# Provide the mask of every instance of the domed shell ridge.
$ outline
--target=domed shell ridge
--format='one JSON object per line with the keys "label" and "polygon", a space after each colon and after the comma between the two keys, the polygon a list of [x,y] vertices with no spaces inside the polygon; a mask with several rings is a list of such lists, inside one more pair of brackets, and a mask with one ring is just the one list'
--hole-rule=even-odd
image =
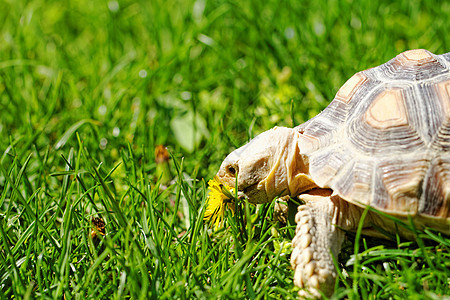
{"label": "domed shell ridge", "polygon": [[381,66],[357,73],[344,84],[328,107],[313,119],[297,127],[301,135],[299,143],[301,153],[308,156],[311,176],[319,186],[331,188],[344,199],[359,205],[370,205],[382,211],[396,215],[414,215],[418,214],[442,219],[449,218],[450,204],[450,158],[442,159],[443,155],[450,147],[450,53],[438,55],[420,49],[404,52]]}
{"label": "domed shell ridge", "polygon": [[394,58],[383,64],[375,68],[369,69],[368,71],[376,76],[385,80],[417,81],[430,79],[440,75],[448,73],[449,71],[448,59],[443,55],[436,55],[424,49],[416,49],[414,50],[409,50],[399,54]]}

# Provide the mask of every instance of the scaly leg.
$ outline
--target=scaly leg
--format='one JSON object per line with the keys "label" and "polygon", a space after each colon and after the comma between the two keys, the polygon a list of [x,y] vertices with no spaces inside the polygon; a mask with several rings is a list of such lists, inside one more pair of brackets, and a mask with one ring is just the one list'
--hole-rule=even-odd
{"label": "scaly leg", "polygon": [[332,254],[336,259],[340,251],[345,233],[335,225],[351,230],[356,228],[363,209],[350,204],[336,196],[315,196],[306,194],[299,197],[307,203],[300,206],[299,205],[295,220],[297,224],[296,231],[296,235],[293,240],[293,251],[291,255],[291,265],[295,271],[294,278],[294,284],[302,288],[307,288],[310,294],[304,290],[299,291],[300,296],[306,297],[307,296],[320,297],[319,289],[327,296],[331,296],[334,290],[334,286],[337,274],[333,263]]}

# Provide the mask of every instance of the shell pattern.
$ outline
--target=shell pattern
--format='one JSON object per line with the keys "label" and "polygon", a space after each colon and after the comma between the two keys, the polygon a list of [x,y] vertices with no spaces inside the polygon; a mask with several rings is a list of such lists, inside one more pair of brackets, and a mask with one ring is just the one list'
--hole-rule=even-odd
{"label": "shell pattern", "polygon": [[320,187],[329,187],[346,200],[359,205],[369,205],[384,212],[397,215],[420,215],[427,218],[450,219],[450,54],[435,55],[425,50],[411,50],[402,53],[383,65],[357,73],[344,84],[328,107],[313,119],[297,127],[300,132],[300,152],[308,157],[311,176]]}

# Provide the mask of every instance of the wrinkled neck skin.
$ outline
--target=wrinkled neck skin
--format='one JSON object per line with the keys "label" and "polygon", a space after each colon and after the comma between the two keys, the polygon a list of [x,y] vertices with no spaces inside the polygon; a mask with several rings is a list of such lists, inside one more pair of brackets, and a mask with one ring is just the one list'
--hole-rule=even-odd
{"label": "wrinkled neck skin", "polygon": [[300,151],[298,143],[298,137],[300,133],[293,129],[292,132],[291,138],[284,140],[285,144],[280,144],[277,148],[278,151],[273,155],[273,160],[272,167],[266,178],[259,183],[258,189],[264,189],[266,192],[268,202],[272,201],[275,197],[288,195],[294,197],[305,191],[317,187],[308,174],[308,165],[307,158],[299,153]]}

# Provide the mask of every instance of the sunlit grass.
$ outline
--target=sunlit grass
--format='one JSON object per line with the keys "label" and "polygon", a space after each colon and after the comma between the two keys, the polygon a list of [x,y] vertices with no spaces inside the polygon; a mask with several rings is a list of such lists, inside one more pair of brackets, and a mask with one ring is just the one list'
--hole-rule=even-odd
{"label": "sunlit grass", "polygon": [[[169,298],[295,298],[297,289],[293,285],[287,246],[294,234],[294,223],[283,226],[272,221],[273,203],[255,207],[237,203],[236,214],[225,213],[226,226],[214,232],[203,219],[206,210],[207,182],[213,177],[225,155],[255,135],[276,125],[293,126],[314,116],[326,106],[339,88],[354,72],[383,63],[405,49],[425,48],[435,53],[449,52],[450,6],[447,2],[380,1],[96,1],[0,1],[0,213],[0,298]],[[351,235],[338,262],[340,276],[336,291],[337,297],[359,298],[428,299],[450,294],[450,240],[432,231],[417,232],[418,240],[389,242]],[[157,145],[167,146],[170,159],[161,165],[154,152]],[[95,217],[104,221],[104,235],[96,233]]]}

